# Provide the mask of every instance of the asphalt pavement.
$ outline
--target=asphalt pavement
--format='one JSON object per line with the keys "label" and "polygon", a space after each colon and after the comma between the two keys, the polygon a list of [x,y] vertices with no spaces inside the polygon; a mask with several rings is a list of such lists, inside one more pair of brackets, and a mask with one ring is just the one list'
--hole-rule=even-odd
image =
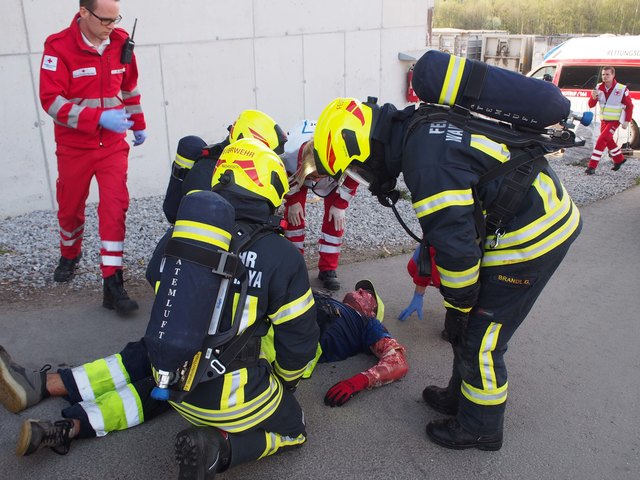
{"label": "asphalt pavement", "polygon": [[[640,186],[581,209],[584,221],[583,231],[509,346],[506,360],[509,371],[509,394],[502,449],[497,452],[447,450],[428,442],[425,433],[426,422],[442,416],[430,410],[421,399],[421,391],[427,384],[446,384],[451,366],[451,349],[440,337],[444,313],[438,291],[428,288],[423,321],[414,317],[403,323],[395,319],[410,300],[413,288],[405,268],[407,257],[399,256],[345,265],[338,271],[343,288],[336,296],[340,297],[360,279],[371,278],[386,303],[386,326],[407,348],[411,372],[402,381],[368,392],[362,392],[341,408],[327,408],[322,401],[325,391],[338,381],[369,367],[374,359],[363,354],[340,363],[319,365],[312,378],[301,383],[296,394],[306,413],[309,439],[305,447],[233,469],[216,479],[259,479],[299,478],[322,479],[486,479],[637,480],[640,476],[640,221]],[[69,455],[60,456],[47,449],[28,457],[17,458],[14,453],[18,430],[24,418],[57,418],[66,401],[55,397],[16,415],[0,409],[0,479],[176,479],[178,470],[173,461],[174,436],[188,424],[174,412],[127,431],[115,432],[103,438],[73,441]],[[75,365],[119,351],[127,341],[138,339],[144,332],[152,301],[151,289],[142,291],[140,312],[126,321],[101,307],[98,290],[71,298],[43,298],[33,302],[4,305],[0,310],[0,342],[22,365],[35,369],[46,363]],[[309,272],[317,287],[316,272]]]}

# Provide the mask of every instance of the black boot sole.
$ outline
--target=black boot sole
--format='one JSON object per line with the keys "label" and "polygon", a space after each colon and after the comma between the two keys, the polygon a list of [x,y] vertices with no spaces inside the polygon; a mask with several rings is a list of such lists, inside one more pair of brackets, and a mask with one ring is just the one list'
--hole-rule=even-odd
{"label": "black boot sole", "polygon": [[459,450],[463,450],[473,448],[484,451],[497,451],[501,449],[502,445],[502,441],[488,442],[478,442],[462,444],[453,443],[445,441],[433,434],[430,429],[428,424],[426,430],[427,435],[431,441],[443,447],[450,449]]}

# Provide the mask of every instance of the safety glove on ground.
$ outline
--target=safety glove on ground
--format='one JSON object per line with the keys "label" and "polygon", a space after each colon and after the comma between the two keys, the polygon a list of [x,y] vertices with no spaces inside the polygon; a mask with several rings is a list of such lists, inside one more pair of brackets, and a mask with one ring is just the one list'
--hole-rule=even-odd
{"label": "safety glove on ground", "polygon": [[456,345],[465,343],[466,335],[468,325],[469,313],[464,313],[454,309],[447,309],[445,317],[445,330],[448,334],[449,340],[452,345]]}
{"label": "safety glove on ground", "polygon": [[297,226],[301,225],[304,220],[304,212],[301,203],[295,203],[295,204],[288,206],[287,219],[288,223],[293,226]]}
{"label": "safety glove on ground", "polygon": [[340,231],[344,230],[346,221],[346,209],[340,209],[332,205],[329,210],[328,220],[331,221],[333,220],[335,230]]}
{"label": "safety glove on ground", "polygon": [[147,135],[146,130],[139,130],[133,132],[134,136],[134,139],[133,146],[138,146],[144,143],[147,138]]}
{"label": "safety glove on ground", "polygon": [[125,133],[134,123],[128,119],[131,115],[131,114],[122,109],[110,109],[102,112],[99,121],[99,125],[106,129],[119,133]]}
{"label": "safety glove on ground", "polygon": [[365,375],[360,373],[348,379],[337,383],[328,390],[325,396],[324,401],[325,405],[332,407],[341,406],[347,402],[357,393],[367,388],[369,384],[369,381]]}
{"label": "safety glove on ground", "polygon": [[423,294],[414,293],[413,297],[410,303],[400,314],[398,318],[401,321],[405,321],[415,312],[419,319],[422,320],[423,318]]}

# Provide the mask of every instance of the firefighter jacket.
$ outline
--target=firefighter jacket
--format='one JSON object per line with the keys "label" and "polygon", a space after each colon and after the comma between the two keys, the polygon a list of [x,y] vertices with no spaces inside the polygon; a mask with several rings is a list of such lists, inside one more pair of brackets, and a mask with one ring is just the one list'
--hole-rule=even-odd
{"label": "firefighter jacket", "polygon": [[[172,403],[173,407],[192,424],[215,426],[231,433],[244,431],[251,428],[274,413],[281,401],[284,389],[294,387],[301,377],[308,362],[314,358],[318,342],[319,332],[315,318],[316,310],[304,258],[290,242],[280,235],[273,233],[259,239],[240,255],[248,272],[249,288],[239,333],[256,322],[262,322],[253,333],[254,337],[263,337],[272,326],[274,334],[275,357],[271,364],[261,352],[258,363],[230,371],[213,380],[201,383],[179,404]],[[219,191],[236,208],[236,221],[248,223],[265,223],[269,214],[267,204],[263,201],[246,197],[236,198],[233,192]],[[222,322],[225,329],[229,327],[239,295],[239,285],[233,287],[233,301],[227,303]]]}
{"label": "firefighter jacket", "polygon": [[611,88],[607,91],[604,82],[600,83],[596,89],[598,92],[598,96],[596,99],[590,98],[588,102],[589,108],[593,108],[598,101],[600,103],[601,115],[602,120],[611,121],[629,122],[632,121],[633,105],[629,91],[625,84],[618,83],[614,78]]}
{"label": "firefighter jacket", "polygon": [[468,313],[475,305],[479,294],[479,269],[494,268],[498,275],[501,266],[530,261],[540,257],[568,241],[580,226],[580,213],[551,167],[547,166],[539,173],[528,190],[515,216],[507,225],[506,232],[494,249],[490,247],[497,237],[489,231],[484,244],[480,244],[474,213],[477,201],[484,212],[489,211],[505,177],[499,177],[479,188],[474,187],[481,176],[491,169],[509,160],[511,153],[507,147],[484,136],[464,131],[445,121],[422,124],[403,142],[413,107],[398,112],[393,105],[385,104],[380,111],[380,124],[375,133],[384,146],[386,152],[382,169],[384,174],[396,178],[401,172],[412,197],[412,205],[426,240],[435,250],[435,262],[440,278],[445,307]]}
{"label": "firefighter jacket", "polygon": [[134,122],[131,129],[135,131],[144,130],[146,126],[140,103],[140,95],[137,89],[138,72],[135,54],[130,64],[123,64],[120,60],[121,52],[128,35],[123,29],[115,28],[110,35],[110,42],[101,55],[84,42],[78,23],[79,15],[77,13],[69,27],[48,37],[45,42],[40,73],[40,99],[43,109],[53,118],[55,125],[55,137],[57,144],[85,149],[92,149],[113,144],[125,138],[125,133],[119,133],[99,127],[99,120],[103,111],[108,109],[125,108],[131,115],[130,120]]}

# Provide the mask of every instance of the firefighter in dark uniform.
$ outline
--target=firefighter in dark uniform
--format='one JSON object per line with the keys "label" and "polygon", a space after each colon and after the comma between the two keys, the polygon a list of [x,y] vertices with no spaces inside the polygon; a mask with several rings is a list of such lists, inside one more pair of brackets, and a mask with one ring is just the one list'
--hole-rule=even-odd
{"label": "firefighter in dark uniform", "polygon": [[445,121],[421,123],[406,139],[405,134],[414,113],[413,106],[399,112],[391,103],[379,106],[372,102],[363,103],[349,98],[339,98],[330,103],[322,112],[315,131],[315,152],[319,170],[337,178],[347,174],[366,184],[374,195],[390,196],[401,172],[412,196],[412,202],[425,239],[435,250],[435,263],[441,279],[440,289],[447,310],[445,324],[454,353],[453,372],[448,387],[427,386],[422,396],[430,408],[454,417],[430,422],[427,426],[428,437],[437,444],[453,449],[476,448],[484,450],[499,450],[503,440],[503,422],[508,386],[504,357],[508,341],[527,315],[541,291],[562,260],[581,229],[580,214],[555,173],[547,164],[529,186],[514,218],[498,236],[489,231],[484,244],[479,239],[476,207],[489,211],[500,190],[503,178],[499,177],[476,190],[474,185],[484,173],[509,159],[515,152],[489,138],[464,131]]}
{"label": "firefighter in dark uniform", "polygon": [[228,127],[229,135],[219,143],[208,145],[199,137],[191,135],[181,138],[179,142],[163,204],[163,210],[167,219],[171,224],[175,223],[177,211],[182,197],[192,190],[209,190],[214,168],[223,149],[231,143],[243,138],[254,138],[260,140],[279,155],[284,153],[284,145],[287,140],[287,135],[271,117],[262,111],[254,110],[243,110],[233,124]]}
{"label": "firefighter in dark uniform", "polygon": [[[133,427],[164,412],[169,404],[194,426],[178,433],[176,440],[176,453],[181,479],[210,479],[218,472],[239,464],[273,454],[285,447],[300,445],[306,441],[304,414],[293,393],[309,362],[315,357],[319,336],[315,307],[304,258],[290,242],[275,232],[258,238],[247,250],[243,261],[251,277],[239,335],[254,323],[260,322],[251,339],[222,376],[198,385],[179,403],[156,401],[150,395],[156,385],[144,340],[128,344],[122,352],[70,369],[62,369],[56,374],[26,370],[13,362],[8,353],[0,346],[0,401],[10,411],[19,412],[49,396],[67,396],[73,404],[63,411],[64,421],[25,420],[18,441],[18,455],[28,455],[48,446],[63,454],[68,451],[71,438],[103,436],[109,432]],[[222,151],[211,188],[235,207],[236,222],[248,224],[265,224],[281,204],[288,187],[287,176],[281,159],[264,144],[254,139],[242,139]],[[260,342],[271,326],[276,359],[270,364],[261,353]],[[221,323],[231,324],[234,302],[228,302]],[[235,295],[240,287],[234,286],[230,292]]]}

